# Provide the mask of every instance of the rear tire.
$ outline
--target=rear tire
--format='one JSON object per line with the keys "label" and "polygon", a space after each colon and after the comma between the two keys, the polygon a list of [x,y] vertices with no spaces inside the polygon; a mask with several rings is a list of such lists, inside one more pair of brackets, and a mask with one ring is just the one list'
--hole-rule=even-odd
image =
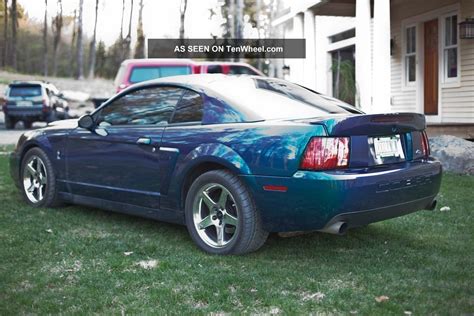
{"label": "rear tire", "polygon": [[22,159],[20,179],[23,197],[30,206],[37,207],[53,207],[61,205],[56,187],[55,173],[51,161],[43,150],[37,147],[36,147],[29,150]]}
{"label": "rear tire", "polygon": [[7,115],[5,115],[5,128],[8,129],[14,129],[16,121],[15,123],[15,120],[13,118]]}
{"label": "rear tire", "polygon": [[233,254],[245,254],[259,249],[266,241],[268,234],[263,228],[261,218],[249,191],[237,176],[226,170],[213,170],[203,174],[196,179],[191,186],[186,197],[185,212],[186,224],[191,237],[198,247],[209,253],[222,255]]}

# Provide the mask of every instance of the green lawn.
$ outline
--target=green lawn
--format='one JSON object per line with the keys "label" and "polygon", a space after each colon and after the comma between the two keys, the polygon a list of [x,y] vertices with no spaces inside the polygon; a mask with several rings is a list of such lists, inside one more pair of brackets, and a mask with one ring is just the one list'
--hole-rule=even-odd
{"label": "green lawn", "polygon": [[[273,234],[262,249],[250,255],[238,257],[209,256],[195,248],[184,227],[81,207],[72,206],[55,209],[34,209],[23,203],[8,174],[7,158],[0,155],[0,314],[63,313],[157,313],[260,313],[391,314],[455,314],[474,313],[474,258],[473,199],[474,177],[445,175],[439,201],[439,206],[450,206],[450,212],[425,211],[351,231],[344,237],[316,233],[290,238],[280,238]],[[146,269],[138,264],[145,260],[157,260],[154,268]],[[374,298],[387,295],[388,300],[377,302]],[[125,252],[134,252],[126,257]]]}

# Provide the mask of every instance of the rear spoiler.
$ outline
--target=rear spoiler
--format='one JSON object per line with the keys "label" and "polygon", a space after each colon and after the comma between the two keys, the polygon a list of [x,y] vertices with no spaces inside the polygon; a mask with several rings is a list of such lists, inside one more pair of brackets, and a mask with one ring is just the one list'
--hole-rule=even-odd
{"label": "rear spoiler", "polygon": [[306,120],[311,124],[323,125],[330,136],[344,136],[367,135],[390,135],[410,132],[413,131],[423,131],[426,127],[426,122],[424,114],[412,113],[392,113],[388,114],[377,114],[357,115]]}

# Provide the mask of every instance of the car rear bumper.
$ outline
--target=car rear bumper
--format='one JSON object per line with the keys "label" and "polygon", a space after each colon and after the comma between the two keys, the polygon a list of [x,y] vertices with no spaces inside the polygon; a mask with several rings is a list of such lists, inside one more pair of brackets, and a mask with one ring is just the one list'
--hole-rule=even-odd
{"label": "car rear bumper", "polygon": [[[355,169],[321,172],[299,171],[290,177],[242,176],[242,178],[252,190],[266,230],[276,232],[324,230],[336,222],[345,222],[347,228],[361,226],[374,222],[407,214],[416,211],[430,208],[439,190],[442,171],[441,164],[433,159],[429,160],[388,165],[375,168]],[[286,188],[286,192],[278,191],[267,191],[262,188],[269,185]]]}
{"label": "car rear bumper", "polygon": [[21,108],[15,107],[7,107],[6,115],[19,119],[24,118],[28,118],[45,119],[47,115],[47,112],[43,112],[43,110],[42,106],[40,107],[34,106],[36,107],[19,107]]}

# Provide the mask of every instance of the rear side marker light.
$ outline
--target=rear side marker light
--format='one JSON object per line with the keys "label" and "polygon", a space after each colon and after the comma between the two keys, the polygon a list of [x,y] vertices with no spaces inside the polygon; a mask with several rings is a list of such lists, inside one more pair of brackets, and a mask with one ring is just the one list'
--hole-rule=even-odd
{"label": "rear side marker light", "polygon": [[343,168],[347,167],[349,163],[349,137],[313,137],[307,145],[300,164],[300,168],[306,170],[325,170]]}
{"label": "rear side marker light", "polygon": [[283,192],[287,192],[288,188],[286,186],[270,185],[264,185],[263,188],[266,191]]}

